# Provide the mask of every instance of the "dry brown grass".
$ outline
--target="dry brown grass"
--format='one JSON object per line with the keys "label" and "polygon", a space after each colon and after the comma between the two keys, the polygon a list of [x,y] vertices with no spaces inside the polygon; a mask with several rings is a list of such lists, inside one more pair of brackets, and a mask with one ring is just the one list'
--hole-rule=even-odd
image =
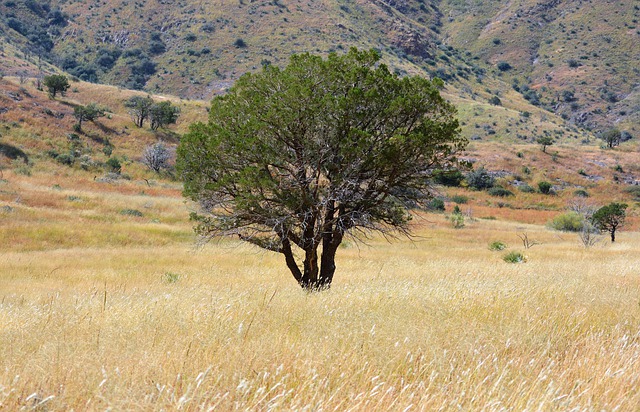
{"label": "dry brown grass", "polygon": [[[35,177],[6,176],[16,191],[26,193],[24,204],[11,203],[13,211],[0,213],[2,239],[0,282],[0,409],[13,410],[264,410],[634,410],[640,407],[640,337],[638,233],[622,232],[616,245],[604,243],[585,251],[574,235],[549,231],[542,226],[498,220],[474,220],[458,231],[449,227],[444,215],[423,215],[415,219],[416,240],[388,243],[376,236],[360,247],[351,240],[339,250],[337,279],[331,291],[308,295],[299,289],[278,256],[228,241],[195,249],[185,217],[189,207],[170,188],[150,196],[135,194],[135,182],[122,183],[122,191],[101,191],[62,180],[59,189],[50,189]],[[503,252],[491,252],[487,245],[497,239],[526,254],[529,262],[515,265],[502,262]],[[525,232],[541,244],[524,251],[516,234]],[[118,214],[123,206],[145,211],[143,219]],[[69,203],[70,194],[84,200]],[[48,203],[32,200],[49,195]]]}

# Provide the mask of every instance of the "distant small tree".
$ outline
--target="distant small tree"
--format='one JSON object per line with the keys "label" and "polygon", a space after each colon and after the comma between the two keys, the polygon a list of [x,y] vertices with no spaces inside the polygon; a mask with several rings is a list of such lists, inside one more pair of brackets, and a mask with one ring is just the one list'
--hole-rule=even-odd
{"label": "distant small tree", "polygon": [[95,121],[97,118],[105,116],[105,111],[96,104],[91,102],[89,105],[85,106],[79,105],[75,107],[73,115],[77,119],[78,123],[78,130],[81,130],[83,121]]}
{"label": "distant small tree", "polygon": [[128,109],[128,113],[131,115],[132,119],[137,127],[143,127],[144,121],[148,119],[150,115],[150,111],[151,107],[154,103],[152,99],[148,96],[146,97],[138,96],[134,96],[124,101],[124,106]]}
{"label": "distant small tree", "polygon": [[51,98],[55,98],[58,92],[63,96],[70,86],[67,77],[63,75],[51,75],[44,77],[44,84]]}
{"label": "distant small tree", "polygon": [[551,193],[552,185],[551,183],[544,181],[542,181],[538,183],[538,185],[539,191],[543,194],[549,194]]}
{"label": "distant small tree", "polygon": [[545,154],[546,152],[546,148],[554,143],[552,137],[550,136],[541,136],[537,138],[536,142],[542,146],[542,150]]}
{"label": "distant small tree", "polygon": [[626,209],[628,205],[624,203],[617,203],[615,202],[602,207],[595,212],[591,218],[593,225],[601,231],[607,232],[610,234],[612,243],[615,242],[615,234],[618,228],[622,227],[624,225],[626,217]]}
{"label": "distant small tree", "polygon": [[180,113],[179,107],[173,105],[168,101],[163,101],[165,102],[156,103],[152,105],[149,109],[149,117],[151,124],[151,129],[156,130],[161,127],[176,123]]}
{"label": "distant small tree", "polygon": [[502,104],[501,99],[497,96],[493,96],[489,99],[489,103],[493,105],[499,106]]}
{"label": "distant small tree", "polygon": [[606,143],[609,148],[612,148],[619,145],[621,141],[622,134],[618,128],[613,128],[603,132],[599,137]]}
{"label": "distant small tree", "polygon": [[171,153],[168,147],[160,142],[146,147],[142,157],[142,163],[154,172],[159,173],[163,170],[166,170],[170,168]]}

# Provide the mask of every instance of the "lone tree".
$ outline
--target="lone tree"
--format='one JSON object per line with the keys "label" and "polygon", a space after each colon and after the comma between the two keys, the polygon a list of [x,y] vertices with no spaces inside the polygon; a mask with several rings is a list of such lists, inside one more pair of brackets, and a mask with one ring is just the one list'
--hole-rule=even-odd
{"label": "lone tree", "polygon": [[309,54],[293,55],[286,69],[267,64],[260,73],[243,75],[226,95],[213,98],[208,124],[194,123],[178,147],[178,170],[184,180],[184,195],[199,203],[202,212],[192,214],[197,233],[207,238],[229,235],[283,255],[288,268],[302,288],[311,291],[329,288],[334,277],[336,251],[346,235],[365,234],[372,231],[408,233],[409,205],[425,205],[430,198],[430,180],[436,170],[449,170],[457,164],[456,156],[466,145],[466,139],[460,136],[454,108],[439,95],[442,81],[413,77],[400,78],[379,62],[378,52],[352,50],[344,55],[330,54],[326,60]]}
{"label": "lone tree", "polygon": [[550,136],[541,136],[537,138],[536,142],[542,146],[542,150],[545,154],[546,152],[546,148],[554,143],[553,138]]}
{"label": "lone tree", "polygon": [[82,127],[82,121],[93,121],[100,117],[105,116],[105,111],[96,104],[95,103],[91,103],[86,106],[79,105],[74,107],[74,111],[73,115],[78,121],[77,125],[78,125],[77,129],[80,131]]}
{"label": "lone tree", "polygon": [[48,93],[51,98],[55,98],[58,91],[63,97],[70,86],[67,77],[63,75],[50,75],[44,77],[43,83],[47,89]]}
{"label": "lone tree", "polygon": [[161,127],[165,127],[170,124],[175,124],[179,116],[180,112],[180,108],[172,105],[170,101],[165,101],[153,104],[149,109],[149,116],[151,129],[155,131],[156,130]]}
{"label": "lone tree", "polygon": [[154,103],[153,99],[149,97],[133,96],[124,102],[124,106],[128,109],[128,113],[131,115],[132,119],[137,127],[143,127],[144,121],[148,119],[150,115],[150,110]]}
{"label": "lone tree", "polygon": [[143,152],[142,163],[154,172],[159,173],[164,170],[167,170],[171,168],[170,163],[172,155],[171,152],[167,146],[160,142],[153,145],[147,146]]}
{"label": "lone tree", "polygon": [[607,144],[608,148],[612,148],[619,145],[621,141],[622,134],[619,129],[613,128],[601,133],[600,138]]}
{"label": "lone tree", "polygon": [[624,225],[626,216],[626,209],[628,205],[624,203],[618,203],[614,202],[599,209],[592,215],[591,220],[594,226],[601,231],[607,232],[610,234],[612,243],[615,242],[615,236],[616,230]]}

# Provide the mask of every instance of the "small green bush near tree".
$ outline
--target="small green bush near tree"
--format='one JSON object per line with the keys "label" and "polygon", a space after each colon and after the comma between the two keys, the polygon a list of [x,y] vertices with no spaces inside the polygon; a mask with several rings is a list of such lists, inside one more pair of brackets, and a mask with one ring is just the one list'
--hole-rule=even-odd
{"label": "small green bush near tree", "polygon": [[507,248],[507,246],[504,242],[500,241],[494,241],[489,244],[489,249],[492,251],[501,251]]}
{"label": "small green bush near tree", "polygon": [[503,260],[508,263],[522,263],[526,262],[526,258],[522,253],[518,252],[512,251],[503,256]]}

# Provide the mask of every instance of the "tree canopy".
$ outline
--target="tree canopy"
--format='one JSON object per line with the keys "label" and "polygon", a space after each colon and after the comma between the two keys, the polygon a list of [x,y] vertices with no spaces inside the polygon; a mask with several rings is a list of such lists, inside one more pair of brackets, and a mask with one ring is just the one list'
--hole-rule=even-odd
{"label": "tree canopy", "polygon": [[180,108],[172,105],[170,101],[165,101],[158,103],[154,103],[149,109],[149,116],[151,129],[155,131],[156,130],[161,127],[165,127],[170,124],[175,124],[179,116],[180,112]]}
{"label": "tree canopy", "polygon": [[132,119],[137,127],[142,127],[145,121],[150,115],[150,110],[155,101],[149,97],[137,96],[133,96],[124,102],[124,106],[128,109],[129,114],[131,115]]}
{"label": "tree canopy", "polygon": [[184,195],[199,203],[201,210],[193,215],[197,233],[207,238],[232,235],[265,249],[283,254],[287,266],[299,284],[308,291],[329,288],[334,275],[336,250],[347,234],[357,235],[373,231],[409,233],[410,205],[426,205],[430,199],[431,178],[436,170],[450,170],[457,165],[456,155],[466,146],[467,140],[460,136],[455,108],[440,96],[442,81],[416,77],[399,77],[379,62],[378,52],[352,50],[345,55],[330,54],[327,59],[308,54],[294,55],[285,69],[266,64],[260,73],[243,75],[226,95],[213,98],[208,124],[194,123],[178,147],[178,170],[184,180]]}
{"label": "tree canopy", "polygon": [[627,204],[614,202],[599,209],[593,214],[591,219],[595,227],[602,231],[608,232],[611,237],[611,241],[615,243],[615,234],[618,228],[622,227],[625,224]]}
{"label": "tree canopy", "polygon": [[67,77],[63,75],[57,75],[53,75],[45,76],[43,81],[51,98],[55,98],[58,92],[63,96],[70,86]]}

